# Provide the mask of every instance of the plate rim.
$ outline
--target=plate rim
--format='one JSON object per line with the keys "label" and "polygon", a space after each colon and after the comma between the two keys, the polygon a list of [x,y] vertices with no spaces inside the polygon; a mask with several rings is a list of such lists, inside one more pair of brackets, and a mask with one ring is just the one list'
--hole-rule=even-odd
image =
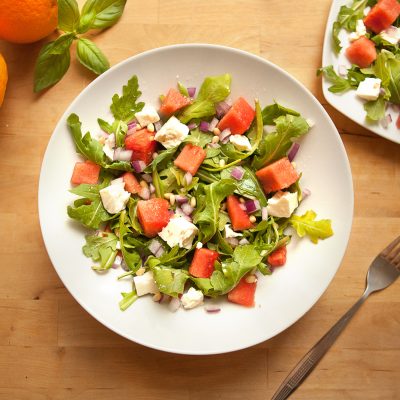
{"label": "plate rim", "polygon": [[[326,79],[322,76],[321,82],[323,95],[328,104],[343,115],[351,120],[360,126],[376,135],[395,143],[400,144],[400,129],[399,132],[399,138],[397,139],[388,134],[388,130],[385,130],[379,126],[369,125],[365,122],[358,121],[352,114],[348,114],[345,109],[338,108],[334,100],[336,98],[341,95],[329,92]],[[324,36],[322,58],[322,67],[330,65],[329,58],[334,52],[332,46],[331,38],[332,24],[336,15],[335,9],[339,6],[348,4],[349,0],[333,0],[331,4],[326,24]]]}
{"label": "plate rim", "polygon": [[[116,64],[104,73],[96,78],[80,91],[68,105],[55,126],[46,147],[41,164],[38,187],[38,207],[39,223],[44,245],[50,260],[59,278],[74,300],[93,318],[112,331],[128,340],[146,347],[174,354],[193,355],[206,355],[223,354],[246,349],[269,340],[288,329],[310,311],[328,288],[341,265],[348,246],[354,218],[354,190],[350,163],[343,142],[335,125],[326,110],[308,88],[282,68],[268,60],[262,57],[246,51],[228,46],[204,43],[187,43],[169,45],[150,49],[136,54]],[[136,59],[158,52],[186,48],[209,49],[222,50],[235,53],[241,56],[249,57],[258,62],[264,63],[269,67],[276,70],[304,91],[313,99],[316,106],[325,117],[332,130],[340,150],[340,155],[343,160],[343,166],[346,172],[346,185],[350,190],[349,197],[351,201],[347,210],[349,218],[349,223],[343,238],[345,244],[341,250],[336,268],[332,271],[326,284],[319,287],[309,305],[305,311],[285,324],[282,329],[271,336],[233,346],[229,349],[220,350],[192,350],[183,350],[170,345],[154,345],[141,340],[134,339],[114,326],[101,316],[95,315],[91,307],[76,296],[63,279],[61,271],[56,265],[46,242],[43,228],[45,211],[41,207],[44,188],[43,168],[48,157],[49,148],[55,139],[54,133],[61,127],[70,111],[81,96],[102,79],[106,79],[108,75]]]}

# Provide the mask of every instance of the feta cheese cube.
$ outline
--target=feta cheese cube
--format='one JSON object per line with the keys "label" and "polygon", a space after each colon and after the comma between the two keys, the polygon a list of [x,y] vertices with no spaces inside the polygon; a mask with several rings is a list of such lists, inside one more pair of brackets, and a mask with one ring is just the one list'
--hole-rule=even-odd
{"label": "feta cheese cube", "polygon": [[145,127],[151,123],[159,122],[160,118],[156,110],[153,106],[149,105],[145,105],[142,110],[136,113],[135,116],[141,127]]}
{"label": "feta cheese cube", "polygon": [[198,228],[193,224],[191,222],[187,221],[185,217],[181,216],[176,216],[171,218],[168,224],[158,234],[171,248],[177,245],[181,248],[190,249],[194,238],[198,232]]}
{"label": "feta cheese cube", "polygon": [[349,40],[350,42],[354,41],[358,39],[362,36],[365,36],[367,32],[366,29],[366,28],[362,19],[358,19],[356,23],[356,31],[349,34]]}
{"label": "feta cheese cube", "polygon": [[286,192],[278,191],[273,197],[268,200],[267,209],[270,216],[289,218],[293,212],[298,206],[297,193]]}
{"label": "feta cheese cube", "polygon": [[390,26],[390,27],[380,32],[380,35],[382,38],[383,39],[391,44],[396,45],[399,43],[400,39],[400,29],[394,26]]}
{"label": "feta cheese cube", "polygon": [[230,224],[226,224],[224,228],[225,232],[225,238],[231,238],[244,236],[240,233],[238,233],[231,229],[231,228]]}
{"label": "feta cheese cube", "polygon": [[110,134],[105,141],[103,148],[103,151],[110,160],[113,161],[114,154],[114,150],[116,145],[115,139],[115,135],[114,134]]}
{"label": "feta cheese cube", "polygon": [[175,147],[179,145],[185,139],[189,132],[187,125],[181,123],[176,117],[172,116],[161,128],[155,135],[155,140],[161,143],[167,149]]}
{"label": "feta cheese cube", "polygon": [[159,290],[154,280],[153,272],[149,271],[140,276],[136,276],[133,278],[136,290],[136,292],[138,296],[142,296],[150,293],[154,294],[159,292]]}
{"label": "feta cheese cube", "polygon": [[381,82],[382,81],[378,78],[366,78],[364,81],[360,82],[360,83],[356,91],[356,95],[361,98],[369,101],[373,100],[375,100],[379,97]]}
{"label": "feta cheese cube", "polygon": [[249,140],[246,136],[237,134],[233,135],[232,134],[229,138],[230,141],[234,146],[237,150],[242,151],[251,151],[251,145]]}
{"label": "feta cheese cube", "polygon": [[202,292],[193,288],[190,288],[187,293],[184,293],[181,298],[181,302],[184,308],[187,309],[192,309],[202,304],[204,299],[204,296]]}
{"label": "feta cheese cube", "polygon": [[125,209],[127,203],[130,197],[130,193],[124,190],[125,182],[115,182],[99,191],[103,205],[106,210],[111,214],[115,214]]}

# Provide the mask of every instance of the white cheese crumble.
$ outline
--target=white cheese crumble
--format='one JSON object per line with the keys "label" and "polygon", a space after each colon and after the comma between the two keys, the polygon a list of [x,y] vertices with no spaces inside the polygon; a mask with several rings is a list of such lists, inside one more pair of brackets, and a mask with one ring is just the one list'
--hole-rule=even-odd
{"label": "white cheese crumble", "polygon": [[230,141],[234,146],[237,150],[242,151],[251,151],[251,145],[249,140],[246,136],[237,134],[233,135],[232,134],[229,138]]}
{"label": "white cheese crumble", "polygon": [[103,205],[106,210],[111,214],[115,214],[125,209],[127,203],[130,197],[130,193],[124,190],[125,184],[122,179],[122,182],[117,179],[112,181],[110,185],[100,190],[100,194]]}
{"label": "white cheese crumble", "polygon": [[280,217],[289,218],[293,212],[298,206],[297,193],[286,192],[278,191],[273,197],[268,200],[267,209],[269,215],[274,216],[280,218]]}
{"label": "white cheese crumble", "polygon": [[171,218],[168,224],[158,234],[171,248],[177,245],[181,248],[190,249],[192,245],[193,240],[198,232],[198,228],[184,217],[182,216],[176,216]]}
{"label": "white cheese crumble", "polygon": [[152,123],[159,122],[160,118],[156,110],[153,106],[149,105],[145,105],[142,110],[136,113],[135,116],[141,127],[145,127]]}
{"label": "white cheese crumble", "polygon": [[244,236],[240,233],[238,233],[231,229],[231,228],[230,224],[226,224],[224,228],[225,232],[225,238],[231,238]]}
{"label": "white cheese crumble", "polygon": [[400,39],[400,29],[394,26],[390,26],[390,27],[380,32],[380,36],[386,41],[393,45],[397,45],[399,43]]}
{"label": "white cheese crumble", "polygon": [[184,293],[181,298],[181,302],[184,308],[187,309],[191,309],[196,307],[202,304],[204,299],[204,296],[202,292],[193,288],[190,288],[187,293]]}
{"label": "white cheese crumble", "polygon": [[160,292],[154,280],[153,272],[149,271],[140,276],[136,276],[133,278],[136,290],[136,292],[138,296],[142,296],[151,293],[156,293]]}
{"label": "white cheese crumble", "polygon": [[358,19],[356,23],[356,31],[349,34],[349,41],[352,42],[359,39],[360,37],[365,36],[367,32],[366,28],[362,19]]}
{"label": "white cheese crumble", "polygon": [[179,145],[185,139],[189,132],[187,125],[181,123],[176,117],[172,116],[161,128],[155,135],[155,140],[161,143],[167,149],[175,147]]}
{"label": "white cheese crumble", "polygon": [[113,161],[114,154],[114,150],[116,145],[115,139],[115,135],[110,133],[104,143],[103,150],[103,151],[109,159]]}
{"label": "white cheese crumble", "polygon": [[356,95],[359,97],[368,101],[375,100],[379,97],[380,92],[381,80],[378,78],[366,78],[365,80],[361,81],[356,91]]}

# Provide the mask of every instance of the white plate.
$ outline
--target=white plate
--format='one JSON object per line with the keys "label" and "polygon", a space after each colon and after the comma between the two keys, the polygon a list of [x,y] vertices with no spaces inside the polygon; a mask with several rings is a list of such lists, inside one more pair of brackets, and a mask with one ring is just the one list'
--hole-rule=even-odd
{"label": "white plate", "polygon": [[[91,83],[70,105],[56,127],[44,156],[39,183],[39,211],[42,233],[50,259],[64,284],[79,303],[96,319],[120,335],[146,346],[170,352],[189,354],[211,354],[228,352],[248,347],[269,339],[286,329],[308,311],[324,292],[337,270],[342,259],[348,240],[351,227],[353,210],[353,190],[349,163],[339,135],[328,115],[312,94],[284,71],[263,59],[245,52],[221,46],[194,44],[164,47],[139,54],[115,66]],[[175,86],[178,79],[186,85],[198,87],[205,76],[232,73],[232,98],[242,95],[250,99],[257,97],[263,106],[276,100],[299,111],[317,123],[303,141],[295,163],[303,173],[302,184],[313,192],[304,202],[297,213],[313,208],[320,218],[332,218],[335,236],[316,245],[307,240],[293,240],[289,247],[287,265],[275,271],[272,276],[259,278],[255,308],[245,308],[223,301],[221,313],[207,314],[202,307],[189,311],[179,310],[175,314],[152,301],[151,297],[141,298],[125,312],[119,311],[120,292],[130,290],[129,281],[115,281],[120,271],[111,270],[105,274],[98,274],[91,270],[92,262],[81,253],[85,230],[67,216],[66,209],[75,197],[68,192],[73,165],[79,159],[75,152],[74,145],[66,126],[66,119],[72,111],[80,115],[84,130],[98,131],[97,117],[107,117],[111,97],[116,92],[120,92],[122,87],[134,73],[138,76],[143,100],[156,105],[160,94]]]}
{"label": "white plate", "polygon": [[[331,105],[347,117],[367,129],[379,135],[396,143],[400,143],[400,131],[396,126],[397,113],[392,113],[393,120],[385,130],[379,123],[371,124],[366,122],[366,113],[363,107],[364,102],[355,95],[355,90],[351,90],[343,94],[330,93],[328,89],[331,85],[324,77],[322,83],[323,93],[326,100]],[[351,66],[342,52],[338,55],[334,52],[331,38],[332,30],[332,26],[337,17],[341,6],[351,4],[351,1],[345,0],[333,0],[330,11],[326,27],[324,41],[322,66],[333,65],[337,73],[339,64]],[[345,39],[346,35],[343,30],[340,36]]]}

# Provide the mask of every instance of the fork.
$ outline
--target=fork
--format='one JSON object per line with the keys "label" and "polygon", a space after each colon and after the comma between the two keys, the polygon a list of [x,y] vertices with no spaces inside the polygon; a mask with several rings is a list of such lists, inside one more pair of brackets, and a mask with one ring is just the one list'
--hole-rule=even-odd
{"label": "fork", "polygon": [[372,293],[384,289],[393,283],[400,276],[400,236],[391,243],[374,259],[369,268],[366,281],[366,289],[361,297],[343,316],[314,346],[300,361],[289,374],[273,396],[271,400],[285,400],[298,388],[303,381],[311,372],[332,345],[356,312],[368,297]]}

